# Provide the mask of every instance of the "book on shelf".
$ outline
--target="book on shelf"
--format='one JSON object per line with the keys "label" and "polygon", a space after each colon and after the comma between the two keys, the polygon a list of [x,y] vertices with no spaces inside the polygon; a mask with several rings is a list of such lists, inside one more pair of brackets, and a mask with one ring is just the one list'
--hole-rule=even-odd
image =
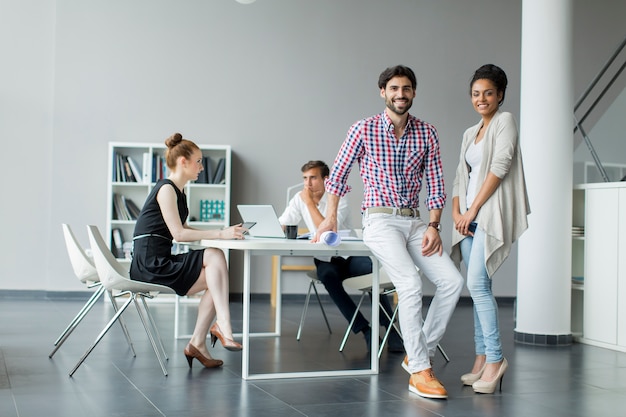
{"label": "book on shelf", "polygon": [[133,177],[135,182],[142,182],[143,180],[143,176],[142,172],[136,162],[131,156],[127,156],[127,158],[131,171]]}
{"label": "book on shelf", "polygon": [[199,174],[197,180],[194,182],[200,184],[204,184],[208,183],[208,177],[207,172],[205,158],[207,157],[203,157],[202,159],[203,169]]}
{"label": "book on shelf", "polygon": [[113,202],[114,206],[114,209],[116,220],[133,220],[133,219],[130,213],[127,205],[125,196],[118,194],[114,194]]}
{"label": "book on shelf", "polygon": [[113,182],[141,182],[142,178],[142,173],[137,162],[130,157],[114,151],[113,154],[112,179]]}
{"label": "book on shelf", "polygon": [[166,173],[166,164],[162,155],[157,154],[153,154],[152,175],[152,182],[156,182],[161,179],[166,178],[167,174]]}
{"label": "book on shelf", "polygon": [[130,216],[131,221],[132,220],[136,220],[139,216],[141,210],[138,207],[131,199],[127,198],[124,196],[122,196],[125,203],[126,208]]}
{"label": "book on shelf", "polygon": [[211,182],[213,184],[219,184],[224,180],[225,172],[225,162],[226,162],[225,158],[220,158],[217,164],[217,166]]}
{"label": "book on shelf", "polygon": [[114,220],[136,220],[138,217],[141,210],[131,199],[121,194],[113,194],[114,216]]}
{"label": "book on shelf", "polygon": [[124,240],[122,230],[119,228],[113,228],[111,235],[111,243],[110,247],[112,252],[116,258],[124,258],[123,244]]}
{"label": "book on shelf", "polygon": [[125,181],[124,168],[123,170],[122,161],[122,156],[118,153],[115,154],[114,173],[114,180],[117,182],[121,182]]}
{"label": "book on shelf", "polygon": [[119,194],[113,194],[113,205],[114,219],[117,220],[125,220],[124,215],[125,217],[125,215],[122,209],[123,204],[121,200],[121,198]]}
{"label": "book on shelf", "polygon": [[202,184],[211,184],[213,176],[213,170],[212,161],[209,156],[203,156],[203,169],[200,173],[195,183]]}
{"label": "book on shelf", "polygon": [[134,175],[133,171],[132,171],[128,156],[123,156],[123,164],[125,177],[125,181],[128,182],[137,182],[137,180]]}
{"label": "book on shelf", "polygon": [[206,183],[208,184],[212,183],[213,179],[213,166],[212,159],[208,156],[204,156],[203,159],[204,167],[204,171],[206,174]]}
{"label": "book on shelf", "polygon": [[114,149],[112,157],[112,168],[111,166],[112,172],[112,179],[111,177],[112,182],[116,182],[120,181],[119,177],[118,176],[118,172],[119,172],[117,167],[118,161],[117,153]]}

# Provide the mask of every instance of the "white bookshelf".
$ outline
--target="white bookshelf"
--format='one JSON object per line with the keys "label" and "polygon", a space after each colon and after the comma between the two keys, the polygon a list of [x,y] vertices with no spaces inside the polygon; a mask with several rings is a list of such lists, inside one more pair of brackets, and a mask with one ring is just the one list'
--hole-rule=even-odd
{"label": "white bookshelf", "polygon": [[[128,142],[109,142],[109,165],[107,181],[107,215],[106,230],[108,242],[112,242],[112,231],[117,228],[121,230],[124,240],[128,245],[132,240],[135,223],[133,219],[121,219],[114,207],[114,195],[120,195],[131,200],[140,210],[146,198],[158,179],[156,172],[158,158],[164,159],[166,144],[159,144]],[[230,225],[231,173],[231,145],[198,145],[204,157],[210,157],[212,164],[212,169],[215,170],[220,159],[224,158],[224,173],[223,180],[219,183],[204,183],[190,182],[186,185],[185,190],[189,212],[188,225],[197,228],[221,228]],[[138,181],[131,181],[115,177],[116,169],[116,155],[122,155],[133,161],[141,177]],[[224,202],[223,210],[219,218],[215,215],[208,219],[201,219],[201,200]],[[167,177],[167,169],[163,169],[163,176]]]}

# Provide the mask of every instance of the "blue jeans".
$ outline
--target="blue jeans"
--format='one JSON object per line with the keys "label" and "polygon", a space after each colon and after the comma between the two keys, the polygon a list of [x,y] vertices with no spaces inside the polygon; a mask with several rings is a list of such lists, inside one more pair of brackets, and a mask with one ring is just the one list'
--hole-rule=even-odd
{"label": "blue jeans", "polygon": [[467,268],[467,286],[474,303],[474,329],[475,351],[476,355],[486,355],[487,363],[495,363],[501,361],[503,357],[499,331],[498,314],[498,306],[492,291],[492,282],[486,271],[485,260],[485,232],[477,227],[473,237],[469,236],[461,241],[460,246],[463,258]]}
{"label": "blue jeans", "polygon": [[[339,257],[332,257],[330,262],[314,260],[317,270],[318,279],[323,283],[329,295],[349,323],[350,322],[356,310],[356,305],[353,300],[343,287],[343,281],[348,278],[368,274],[372,272],[372,263],[370,258],[366,256],[352,256],[347,258]],[[370,325],[366,318],[358,311],[352,330],[355,334],[370,327]],[[380,294],[380,303],[390,316],[394,313],[387,296]],[[386,327],[389,325],[389,321],[382,311],[379,317],[380,323]]]}

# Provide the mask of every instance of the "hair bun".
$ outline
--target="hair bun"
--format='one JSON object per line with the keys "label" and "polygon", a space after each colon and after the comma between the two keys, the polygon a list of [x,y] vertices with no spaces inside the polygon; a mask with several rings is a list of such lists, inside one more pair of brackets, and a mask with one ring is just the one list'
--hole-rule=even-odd
{"label": "hair bun", "polygon": [[175,133],[165,140],[165,143],[168,148],[171,148],[175,146],[180,143],[183,139],[183,135],[179,133]]}

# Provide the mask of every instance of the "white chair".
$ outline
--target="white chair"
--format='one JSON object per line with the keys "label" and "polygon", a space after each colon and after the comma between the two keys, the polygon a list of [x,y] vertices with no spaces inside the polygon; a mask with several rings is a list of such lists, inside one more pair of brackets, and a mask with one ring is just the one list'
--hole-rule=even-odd
{"label": "white chair", "polygon": [[327,317],[316,286],[318,284],[322,284],[317,275],[316,270],[308,271],[306,274],[310,281],[303,308],[300,322],[297,334],[297,340],[299,341],[308,309],[310,301],[311,292],[314,291],[317,300],[319,305],[327,327],[330,334],[332,334],[332,330]]}
{"label": "white chair", "polygon": [[[75,236],[71,228],[68,224],[62,224],[62,228],[64,236],[67,252],[74,272],[79,281],[84,284],[90,289],[96,289],[88,300],[56,340],[54,344],[55,347],[48,357],[51,358],[63,344],[106,291],[99,278],[92,258],[86,252]],[[135,354],[134,348],[127,329],[124,323],[120,319],[120,324],[132,352]],[[114,298],[109,296],[112,303],[116,306]]]}
{"label": "white chair", "polygon": [[[173,290],[165,286],[131,280],[127,271],[116,259],[106,244],[97,227],[91,225],[87,226],[91,248],[96,268],[103,286],[116,297],[129,295],[128,300],[117,310],[115,314],[71,371],[71,377],[103,337],[131,303],[135,304],[142,323],[156,355],[164,375],[168,375],[164,362],[168,358],[154,320],[148,308],[145,298],[152,298],[159,293],[176,294]],[[140,304],[137,299],[141,300]]]}
{"label": "white chair", "polygon": [[[361,291],[361,295],[354,314],[347,328],[340,346],[339,351],[343,351],[350,334],[360,308],[367,294],[372,296],[372,282],[373,274],[362,275],[346,279],[343,282],[344,287],[348,289],[357,290]],[[387,340],[390,332],[393,326],[399,335],[402,335],[396,323],[396,319],[398,310],[398,305],[396,305],[391,316],[381,305],[379,298],[378,305],[380,309],[387,317],[391,325],[387,327],[387,329],[379,346],[378,357],[380,357]],[[395,293],[396,289],[386,272],[382,267],[379,271],[379,294],[385,296]]]}
{"label": "white chair", "polygon": [[[339,350],[342,351],[347,341],[360,308],[366,295],[369,294],[372,296],[372,274],[368,274],[350,278],[343,281],[343,286],[349,288],[361,291],[361,296],[352,319],[347,328]],[[392,326],[402,338],[402,334],[396,323],[399,305],[396,304],[390,317],[388,313],[380,304],[380,298],[378,304],[380,309],[387,317],[391,325],[387,327],[386,331],[379,347],[378,357],[380,357],[389,336]],[[390,278],[382,267],[379,271],[379,288],[380,294],[385,296],[396,293],[396,289]],[[449,358],[439,343],[437,348],[447,362],[450,362]],[[418,268],[418,274],[422,274]]]}
{"label": "white chair", "polygon": [[[302,311],[301,318],[297,333],[296,340],[300,340],[311,297],[311,293],[314,292],[319,305],[327,327],[330,334],[332,334],[332,330],[319,295],[316,285],[321,283],[317,277],[316,273],[315,266],[309,264],[307,265],[282,265],[282,257],[276,256],[273,262],[277,262],[273,269],[279,269],[282,271],[306,272],[306,274],[309,279],[309,285]],[[303,183],[300,182],[287,188],[286,193],[285,207],[287,207],[292,197],[303,188]],[[272,289],[272,298],[275,298],[275,289],[276,285],[273,278]],[[275,306],[275,301],[271,303]],[[272,274],[275,275],[276,271]]]}

